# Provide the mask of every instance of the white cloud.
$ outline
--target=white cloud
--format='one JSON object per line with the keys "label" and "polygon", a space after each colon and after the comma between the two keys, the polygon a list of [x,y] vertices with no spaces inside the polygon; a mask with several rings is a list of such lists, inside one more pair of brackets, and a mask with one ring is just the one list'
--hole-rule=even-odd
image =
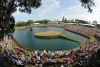
{"label": "white cloud", "polygon": [[90,13],[86,11],[88,10],[84,8],[81,6],[82,5],[78,3],[78,5],[66,6],[68,5],[64,6],[64,4],[62,7],[63,2],[62,4],[61,0],[42,0],[42,4],[39,8],[34,10],[35,9],[32,9],[32,13],[30,14],[25,13],[21,13],[17,11],[17,12],[13,14],[15,18],[16,21],[26,21],[30,19],[34,20],[49,19],[54,20],[52,19],[57,19],[61,20],[64,15],[67,19],[80,19],[92,21],[95,20],[99,22],[100,24],[100,6],[99,8],[100,4],[100,0],[95,0],[95,7],[93,7],[93,13]]}
{"label": "white cloud", "polygon": [[57,0],[43,0],[43,7],[46,6],[45,8],[41,9],[40,15],[41,17],[45,17],[48,12],[52,12],[51,11],[56,9],[59,8],[59,3],[61,3]]}
{"label": "white cloud", "polygon": [[68,19],[80,19],[90,21],[94,21],[94,20],[98,21],[99,25],[100,23],[100,6],[99,8],[100,4],[100,0],[95,0],[95,5],[97,6],[93,7],[93,13],[91,13],[87,12],[87,9],[85,9],[82,7],[81,6],[81,5],[72,6],[68,8],[67,8],[63,11],[61,13],[58,18],[61,19],[62,19],[63,15],[64,16]]}

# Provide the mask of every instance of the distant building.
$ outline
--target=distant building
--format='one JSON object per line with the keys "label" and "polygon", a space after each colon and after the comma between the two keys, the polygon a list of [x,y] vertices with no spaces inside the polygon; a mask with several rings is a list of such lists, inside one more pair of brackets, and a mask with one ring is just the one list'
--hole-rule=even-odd
{"label": "distant building", "polygon": [[65,24],[65,22],[59,21],[52,21],[48,22],[48,24]]}
{"label": "distant building", "polygon": [[33,23],[37,25],[37,24],[41,24],[39,23]]}
{"label": "distant building", "polygon": [[60,22],[56,21],[52,21],[48,22],[48,24],[58,24]]}
{"label": "distant building", "polygon": [[33,23],[32,26],[37,26],[41,23]]}
{"label": "distant building", "polygon": [[77,25],[77,23],[67,23],[65,24]]}
{"label": "distant building", "polygon": [[65,24],[65,22],[58,22],[61,24]]}
{"label": "distant building", "polygon": [[79,24],[81,25],[89,27],[97,27],[95,25],[89,24]]}

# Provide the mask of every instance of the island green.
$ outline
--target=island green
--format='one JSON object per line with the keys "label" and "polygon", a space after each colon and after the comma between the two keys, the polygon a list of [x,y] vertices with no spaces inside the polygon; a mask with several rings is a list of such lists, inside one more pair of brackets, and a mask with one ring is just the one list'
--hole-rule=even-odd
{"label": "island green", "polygon": [[86,40],[79,40],[70,36],[67,35],[61,32],[53,31],[46,31],[44,32],[39,32],[34,34],[35,37],[42,38],[62,38],[71,40],[77,42],[81,45],[84,43],[85,43]]}

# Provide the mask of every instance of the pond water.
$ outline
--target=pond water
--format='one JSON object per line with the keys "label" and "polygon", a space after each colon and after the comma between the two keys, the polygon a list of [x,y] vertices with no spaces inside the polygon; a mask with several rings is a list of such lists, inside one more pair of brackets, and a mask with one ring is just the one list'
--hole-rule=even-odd
{"label": "pond water", "polygon": [[13,35],[13,36],[17,41],[17,42],[26,47],[30,49],[41,50],[45,50],[43,49],[50,50],[67,50],[75,48],[79,46],[79,43],[65,39],[58,38],[52,39],[41,39],[34,37],[34,34],[38,32],[45,31],[56,31],[64,33],[74,38],[82,40],[86,40],[88,39],[80,35],[73,33],[62,28],[54,27],[38,27],[32,31],[27,30],[25,29],[26,30],[15,31]]}

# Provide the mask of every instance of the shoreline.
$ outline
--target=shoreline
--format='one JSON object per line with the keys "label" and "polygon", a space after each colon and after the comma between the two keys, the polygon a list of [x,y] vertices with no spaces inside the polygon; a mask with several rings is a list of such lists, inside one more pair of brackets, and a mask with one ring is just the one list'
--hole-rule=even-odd
{"label": "shoreline", "polygon": [[12,40],[15,44],[17,46],[21,48],[23,48],[28,51],[33,51],[33,49],[30,49],[24,46],[23,46],[17,42],[17,40],[13,37],[11,38]]}
{"label": "shoreline", "polygon": [[[23,46],[17,42],[15,38],[11,38],[12,40],[15,44],[17,46],[20,48],[22,48],[26,50],[27,51],[35,51],[35,49],[30,49],[24,46]],[[78,47],[66,50],[45,50],[48,51],[58,51],[67,52],[74,49],[77,49],[81,46],[79,45]],[[42,50],[39,50],[39,52],[42,52],[46,49]],[[74,40],[74,42],[75,42],[75,41]],[[37,50],[36,49],[36,51],[37,51]]]}
{"label": "shoreline", "polygon": [[[49,26],[49,27],[58,27],[58,28],[62,28],[70,32],[83,36],[83,37],[86,37],[87,39],[90,39],[90,37],[87,36],[76,32],[77,32],[70,30],[67,28],[67,25],[64,26],[59,26],[59,25],[57,25],[56,26],[51,24],[49,25],[48,23],[47,25],[43,25],[41,26],[41,24],[37,26],[32,26],[33,29],[34,27],[48,27]],[[23,28],[19,27],[20,28],[15,30],[15,31],[18,31],[19,30],[29,29],[29,27],[26,26],[26,27],[22,27]],[[20,29],[21,28],[21,29]]]}
{"label": "shoreline", "polygon": [[[30,49],[26,47],[21,45],[22,44],[19,44],[15,38],[11,38],[12,40],[15,44],[17,46],[21,48],[23,48],[28,51],[34,51],[36,49]],[[52,51],[68,51],[72,49],[68,49],[69,50],[49,50]],[[75,49],[80,48],[78,47],[74,48],[73,49]],[[44,51],[46,49],[42,50],[38,50],[40,51]],[[80,46],[80,45],[79,44],[79,46]],[[47,51],[48,51],[48,50],[47,49]]]}

